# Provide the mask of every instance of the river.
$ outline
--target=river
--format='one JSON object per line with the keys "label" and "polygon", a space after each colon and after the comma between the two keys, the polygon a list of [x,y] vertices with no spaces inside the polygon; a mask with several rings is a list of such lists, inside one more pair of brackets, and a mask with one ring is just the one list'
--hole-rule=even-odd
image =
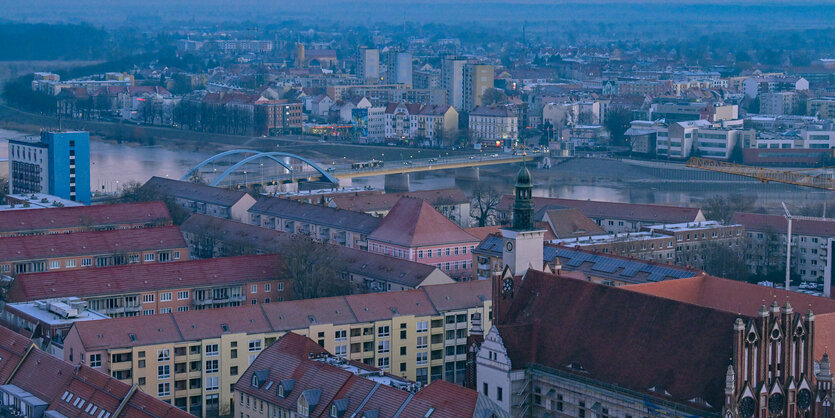
{"label": "river", "polygon": [[[830,199],[832,192],[779,184],[739,183],[717,183],[697,181],[665,182],[668,173],[658,175],[648,174],[631,166],[611,161],[576,160],[549,170],[534,170],[535,196],[544,196],[622,202],[698,206],[708,197],[719,194],[735,192],[757,196],[759,206],[779,207],[780,200],[798,206],[811,202]],[[91,140],[91,189],[111,194],[117,192],[122,185],[133,181],[143,183],[153,176],[180,178],[187,170],[210,156],[207,152],[168,149],[161,146],[141,146],[134,144],[121,144]],[[455,186],[455,180],[445,172],[413,173],[411,182],[412,190],[436,189]],[[505,193],[511,190],[517,169],[505,166],[481,169],[481,181],[490,183]],[[8,139],[24,135],[19,132],[0,129],[0,159],[7,158]],[[382,188],[384,179],[379,177],[354,179],[354,185]],[[473,184],[458,184],[466,191],[472,190]]]}

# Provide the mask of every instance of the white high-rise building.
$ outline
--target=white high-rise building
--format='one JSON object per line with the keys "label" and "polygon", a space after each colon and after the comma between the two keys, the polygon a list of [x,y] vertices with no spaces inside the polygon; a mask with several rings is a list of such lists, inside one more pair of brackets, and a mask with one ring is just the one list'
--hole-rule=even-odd
{"label": "white high-rise building", "polygon": [[467,61],[463,59],[451,57],[444,57],[442,64],[442,75],[441,79],[442,87],[446,93],[447,104],[453,106],[456,110],[463,109],[464,101],[464,67]]}
{"label": "white high-rise building", "polygon": [[368,84],[380,83],[380,54],[378,49],[362,48],[359,49],[357,65],[357,73],[358,77],[364,80]]}

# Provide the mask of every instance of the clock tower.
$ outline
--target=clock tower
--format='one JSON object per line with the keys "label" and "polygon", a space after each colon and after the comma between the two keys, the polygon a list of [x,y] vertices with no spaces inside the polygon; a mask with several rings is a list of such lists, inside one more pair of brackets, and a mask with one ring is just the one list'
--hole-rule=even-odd
{"label": "clock tower", "polygon": [[544,263],[543,256],[544,235],[545,231],[534,226],[534,207],[532,199],[532,192],[533,186],[531,174],[524,161],[518,173],[515,186],[515,197],[513,207],[513,218],[512,227],[501,229],[503,240],[503,265],[508,267],[513,276],[522,276],[530,268],[541,271]]}

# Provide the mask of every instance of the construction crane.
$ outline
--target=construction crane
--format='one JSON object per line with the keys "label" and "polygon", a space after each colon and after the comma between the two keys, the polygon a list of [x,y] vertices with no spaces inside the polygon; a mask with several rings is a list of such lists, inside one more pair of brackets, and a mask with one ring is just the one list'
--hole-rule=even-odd
{"label": "construction crane", "polygon": [[835,191],[835,179],[825,176],[817,176],[805,174],[801,174],[797,172],[780,170],[770,168],[756,167],[737,164],[703,158],[693,157],[685,164],[689,167],[697,168],[705,170],[754,178],[766,183],[771,182],[777,182],[821,189]]}

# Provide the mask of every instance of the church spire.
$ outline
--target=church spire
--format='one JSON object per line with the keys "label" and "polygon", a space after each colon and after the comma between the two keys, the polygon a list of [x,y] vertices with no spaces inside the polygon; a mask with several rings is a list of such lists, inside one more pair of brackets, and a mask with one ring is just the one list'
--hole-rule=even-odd
{"label": "church spire", "polygon": [[526,166],[524,154],[522,165],[517,175],[515,187],[515,198],[513,206],[513,229],[519,231],[528,231],[534,229],[533,211],[532,192],[533,186],[531,174]]}

